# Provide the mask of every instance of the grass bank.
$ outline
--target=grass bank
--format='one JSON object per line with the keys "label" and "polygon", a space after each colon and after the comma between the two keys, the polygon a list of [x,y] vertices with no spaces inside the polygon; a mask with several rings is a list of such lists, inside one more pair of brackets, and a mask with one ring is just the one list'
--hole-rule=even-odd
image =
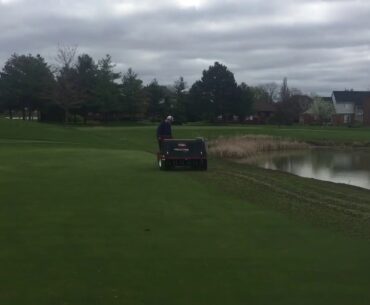
{"label": "grass bank", "polygon": [[[368,191],[352,187],[317,181],[211,159],[209,172],[160,172],[155,166],[155,126],[123,127],[71,128],[0,120],[0,217],[1,269],[0,304],[161,304],[367,304],[369,299],[370,245],[367,239],[370,196]],[[299,139],[326,139],[338,131],[330,130],[321,133],[314,130],[280,129],[269,127],[187,127],[175,127],[176,137],[204,136],[210,139],[225,136],[248,134],[270,134]],[[363,139],[363,133],[352,131],[344,138]]]}

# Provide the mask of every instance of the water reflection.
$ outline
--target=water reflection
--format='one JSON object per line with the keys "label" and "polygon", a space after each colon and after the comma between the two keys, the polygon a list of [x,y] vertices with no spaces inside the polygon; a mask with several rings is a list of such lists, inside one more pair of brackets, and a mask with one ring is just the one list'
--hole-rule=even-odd
{"label": "water reflection", "polygon": [[259,166],[268,169],[279,170],[291,173],[299,176],[312,178],[339,183],[344,183],[370,189],[370,150],[340,150],[318,149],[312,149],[312,150],[301,152],[279,153],[261,157],[254,162]]}

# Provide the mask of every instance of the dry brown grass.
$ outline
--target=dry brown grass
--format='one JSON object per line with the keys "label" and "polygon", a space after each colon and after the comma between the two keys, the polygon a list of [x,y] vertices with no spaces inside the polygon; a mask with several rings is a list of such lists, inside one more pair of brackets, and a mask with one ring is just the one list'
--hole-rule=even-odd
{"label": "dry brown grass", "polygon": [[311,146],[306,143],[286,139],[276,138],[269,136],[260,136],[246,135],[244,136],[238,136],[229,138],[221,137],[209,143],[209,153],[212,155],[223,158],[242,159],[255,157],[261,153],[280,151],[308,149]]}

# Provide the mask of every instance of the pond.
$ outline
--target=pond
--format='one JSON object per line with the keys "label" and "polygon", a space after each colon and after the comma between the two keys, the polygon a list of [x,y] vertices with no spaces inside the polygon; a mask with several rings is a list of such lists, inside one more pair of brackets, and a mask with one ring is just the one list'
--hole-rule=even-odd
{"label": "pond", "polygon": [[348,149],[338,150],[319,148],[306,151],[276,153],[256,159],[253,163],[260,167],[267,169],[278,170],[288,172],[300,176],[338,183],[344,183],[368,189],[370,189],[370,150],[354,150]]}

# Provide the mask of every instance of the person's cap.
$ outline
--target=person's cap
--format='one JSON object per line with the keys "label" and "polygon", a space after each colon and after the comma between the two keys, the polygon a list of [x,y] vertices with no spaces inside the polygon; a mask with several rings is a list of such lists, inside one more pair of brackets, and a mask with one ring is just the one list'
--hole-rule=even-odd
{"label": "person's cap", "polygon": [[174,120],[173,116],[169,115],[170,116],[167,116],[166,120],[170,121],[174,121]]}

